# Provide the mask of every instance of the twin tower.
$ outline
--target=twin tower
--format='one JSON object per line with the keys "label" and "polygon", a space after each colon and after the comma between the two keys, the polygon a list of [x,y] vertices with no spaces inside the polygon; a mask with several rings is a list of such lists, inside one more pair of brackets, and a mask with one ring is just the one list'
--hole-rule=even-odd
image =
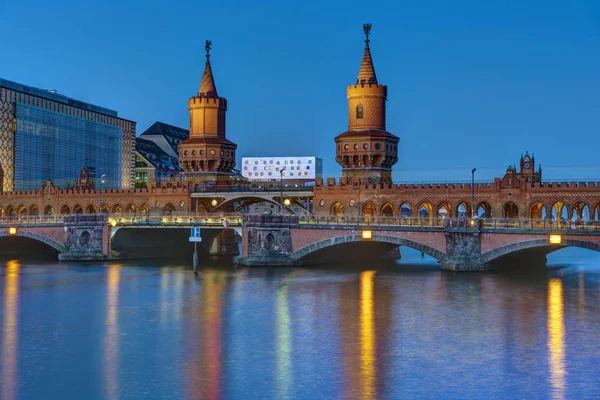
{"label": "twin tower", "polygon": [[[342,167],[343,178],[348,182],[358,177],[361,182],[370,184],[391,183],[391,168],[398,161],[397,153],[398,137],[386,131],[386,111],[387,87],[378,83],[369,46],[370,23],[363,26],[366,39],[364,52],[356,84],[347,87],[348,111],[348,130],[335,138],[336,146],[336,160]],[[227,103],[226,99],[218,96],[212,72],[210,61],[211,41],[206,41],[206,62],[198,94],[187,101],[190,114],[190,138],[179,144],[179,157],[185,180],[210,184],[227,184],[233,174],[237,145],[226,139],[226,119]]]}

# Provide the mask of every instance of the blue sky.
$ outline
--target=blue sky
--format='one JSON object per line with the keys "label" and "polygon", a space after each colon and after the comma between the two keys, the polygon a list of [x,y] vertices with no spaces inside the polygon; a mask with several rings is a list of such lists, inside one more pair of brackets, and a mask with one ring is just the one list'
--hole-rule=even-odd
{"label": "blue sky", "polygon": [[394,181],[469,180],[472,167],[478,167],[478,179],[493,179],[528,149],[544,167],[545,178],[600,178],[600,162],[597,157],[600,146],[600,1],[362,1],[204,1],[110,0],[98,2],[29,0],[25,1],[0,1],[0,25],[3,33],[0,72],[2,78],[42,88],[55,89],[65,95],[117,110],[121,116],[138,122],[138,135],[156,120],[188,128],[187,100],[197,92],[204,63],[204,40],[213,40],[212,62],[218,93],[228,99],[227,137],[238,144],[238,156],[316,155],[324,159],[325,176],[339,176],[341,169],[335,162],[334,137],[347,129],[345,86],[355,83],[364,46],[362,23],[373,23],[371,47],[379,83],[388,85],[388,130],[400,137],[399,161],[394,168]]}

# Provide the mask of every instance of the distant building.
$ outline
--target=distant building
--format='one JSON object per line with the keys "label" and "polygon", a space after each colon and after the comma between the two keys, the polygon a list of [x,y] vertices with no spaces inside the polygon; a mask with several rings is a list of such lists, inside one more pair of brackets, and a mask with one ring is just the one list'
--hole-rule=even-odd
{"label": "distant building", "polygon": [[315,157],[243,157],[241,170],[242,176],[250,180],[278,180],[282,178],[285,181],[311,181],[317,178],[322,178],[322,159]]}
{"label": "distant building", "polygon": [[189,136],[190,131],[160,122],[156,122],[136,139],[135,164],[135,187],[140,188],[151,187],[152,183],[177,180],[182,170],[179,164],[179,159],[178,144],[186,140]]}
{"label": "distant building", "polygon": [[57,187],[67,187],[75,185],[83,168],[94,172],[95,177],[105,174],[103,188],[132,188],[134,184],[134,156],[136,123],[119,117],[116,111],[75,100],[51,91],[31,87],[6,80],[0,78],[0,175],[3,179],[0,186],[3,191],[22,190],[37,190],[50,179]]}

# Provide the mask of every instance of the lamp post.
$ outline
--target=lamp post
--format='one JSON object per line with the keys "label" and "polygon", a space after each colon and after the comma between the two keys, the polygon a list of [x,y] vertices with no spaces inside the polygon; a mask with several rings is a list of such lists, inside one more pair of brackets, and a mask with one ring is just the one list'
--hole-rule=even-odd
{"label": "lamp post", "polygon": [[283,213],[283,174],[287,169],[287,167],[282,167],[284,168],[280,169],[280,215],[284,214]]}
{"label": "lamp post", "polygon": [[477,168],[473,168],[472,171],[472,198],[471,205],[472,213],[471,218],[474,218],[475,214],[474,203],[474,176],[476,169]]}
{"label": "lamp post", "polygon": [[102,214],[102,200],[103,192],[102,187],[105,182],[106,174],[101,174],[100,177],[100,199],[99,210],[99,214]]}

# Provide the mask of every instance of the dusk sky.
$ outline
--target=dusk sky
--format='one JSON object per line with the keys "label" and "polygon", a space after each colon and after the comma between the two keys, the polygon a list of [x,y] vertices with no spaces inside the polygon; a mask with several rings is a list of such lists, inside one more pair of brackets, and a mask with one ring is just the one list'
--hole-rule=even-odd
{"label": "dusk sky", "polygon": [[339,176],[342,168],[335,163],[334,137],[347,129],[346,85],[355,84],[364,47],[362,23],[372,23],[371,48],[378,80],[388,86],[387,130],[400,137],[399,160],[394,169],[394,181],[470,180],[471,168],[478,167],[477,180],[501,176],[507,165],[518,163],[521,152],[533,152],[544,168],[544,179],[573,178],[600,179],[600,1],[390,1],[386,2],[316,1],[123,1],[0,1],[0,24],[3,32],[0,77],[39,88],[54,89],[66,96],[118,110],[120,117],[136,121],[139,135],[156,120],[189,129],[188,99],[197,93],[205,61],[204,40],[213,40],[211,61],[219,95],[228,98],[227,137],[238,144],[238,159],[243,156],[315,155],[324,159],[324,176]]}

